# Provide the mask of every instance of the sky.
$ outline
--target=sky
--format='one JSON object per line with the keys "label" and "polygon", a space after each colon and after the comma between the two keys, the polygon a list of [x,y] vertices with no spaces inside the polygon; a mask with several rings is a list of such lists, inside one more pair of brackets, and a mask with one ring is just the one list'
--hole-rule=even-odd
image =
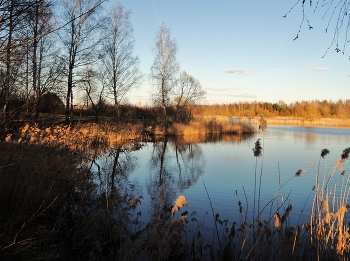
{"label": "sky", "polygon": [[[296,6],[285,18],[283,17],[293,6],[294,1],[268,0],[264,1],[210,0],[119,0],[118,2],[131,11],[130,20],[134,30],[133,34],[135,41],[134,54],[140,58],[140,69],[145,76],[140,87],[130,92],[127,99],[134,104],[151,104],[151,95],[152,87],[148,76],[155,57],[152,51],[155,45],[155,36],[162,24],[171,30],[171,37],[176,39],[178,47],[177,58],[181,71],[185,71],[200,81],[202,87],[206,92],[205,104],[224,104],[255,101],[276,103],[282,101],[288,104],[298,101],[350,99],[350,65],[349,56],[350,46],[343,52],[336,53],[334,45],[327,51],[333,39],[334,31],[332,22],[326,34],[327,16],[323,19],[326,7],[320,7],[313,13],[313,9],[307,8],[307,16],[313,29],[309,30],[306,21],[302,27],[297,39],[293,41],[297,34],[303,17],[301,6]],[[112,0],[114,5],[118,1]]]}

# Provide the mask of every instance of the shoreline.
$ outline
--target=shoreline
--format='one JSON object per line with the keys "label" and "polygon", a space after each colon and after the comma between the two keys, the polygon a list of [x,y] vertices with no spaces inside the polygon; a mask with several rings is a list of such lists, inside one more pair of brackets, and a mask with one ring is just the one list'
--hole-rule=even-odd
{"label": "shoreline", "polygon": [[[267,126],[303,126],[326,127],[343,127],[350,128],[350,119],[344,119],[324,118],[311,120],[311,119],[296,118],[282,117],[277,117],[275,118],[265,118],[267,122]],[[259,121],[260,117],[250,118],[244,118],[226,117],[229,119],[233,119],[233,122],[237,122],[246,123],[254,125],[259,125],[260,123]],[[222,116],[219,116],[215,118],[222,118]]]}

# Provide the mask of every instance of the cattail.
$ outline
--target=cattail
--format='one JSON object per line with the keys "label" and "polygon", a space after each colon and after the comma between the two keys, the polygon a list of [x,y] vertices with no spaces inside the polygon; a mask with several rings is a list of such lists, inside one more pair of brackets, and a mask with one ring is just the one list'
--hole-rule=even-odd
{"label": "cattail", "polygon": [[339,217],[343,218],[345,214],[347,211],[347,207],[346,206],[342,206],[342,208],[341,206],[337,213],[339,216]]}
{"label": "cattail", "polygon": [[259,157],[263,154],[261,152],[263,148],[262,147],[260,143],[260,139],[258,139],[255,143],[255,147],[253,148],[254,156],[255,157]]}
{"label": "cattail", "polygon": [[279,228],[281,224],[281,221],[279,213],[275,213],[274,216],[275,220],[274,225],[276,228]]}
{"label": "cattail", "polygon": [[341,155],[341,160],[344,161],[346,159],[348,159],[350,151],[350,147],[347,147],[349,148],[344,149],[342,154]]}
{"label": "cattail", "polygon": [[281,222],[284,223],[289,214],[292,209],[292,205],[289,205],[286,210],[284,214],[282,216]]}
{"label": "cattail", "polygon": [[238,202],[239,208],[239,212],[242,213],[243,209],[241,201]]}
{"label": "cattail", "polygon": [[324,213],[328,213],[329,211],[329,209],[328,200],[324,200],[322,203],[322,210]]}
{"label": "cattail", "polygon": [[321,152],[321,157],[323,158],[331,152],[327,149],[323,149]]}
{"label": "cattail", "polygon": [[295,176],[299,177],[302,173],[306,172],[307,171],[303,169],[299,169],[295,174]]}
{"label": "cattail", "polygon": [[173,216],[174,212],[179,210],[182,206],[187,205],[187,202],[184,196],[182,195],[180,195],[175,202],[175,206],[173,207],[171,211]]}

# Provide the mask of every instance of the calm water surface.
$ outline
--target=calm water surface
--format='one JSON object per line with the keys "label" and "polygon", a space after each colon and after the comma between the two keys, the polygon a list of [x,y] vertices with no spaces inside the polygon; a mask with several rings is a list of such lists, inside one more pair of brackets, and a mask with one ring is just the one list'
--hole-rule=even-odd
{"label": "calm water surface", "polygon": [[[142,211],[141,220],[146,222],[152,218],[159,216],[162,208],[173,205],[178,195],[184,195],[189,205],[182,208],[174,217],[178,217],[183,211],[196,212],[196,220],[204,222],[206,228],[210,229],[214,225],[208,193],[215,213],[219,214],[221,220],[228,219],[229,223],[234,221],[238,223],[242,220],[239,212],[238,201],[242,202],[244,212],[248,208],[248,219],[251,223],[254,203],[254,187],[256,175],[257,188],[255,194],[258,199],[260,178],[261,176],[260,199],[260,210],[266,206],[262,215],[263,219],[268,220],[277,210],[283,199],[293,206],[291,222],[295,224],[301,224],[308,221],[314,193],[313,188],[320,158],[321,150],[325,148],[330,149],[330,154],[320,161],[319,175],[328,174],[344,149],[350,146],[350,129],[344,128],[303,127],[280,126],[276,127],[270,126],[266,132],[240,138],[231,136],[211,137],[204,141],[192,143],[188,142],[189,138],[170,139],[144,143],[141,149],[129,152],[114,152],[96,160],[95,170],[100,170],[100,175],[108,175],[115,168],[115,186],[137,197],[142,196],[142,204],[137,207],[137,211]],[[258,158],[254,157],[252,149],[257,139],[260,139],[263,149],[263,155]],[[334,178],[335,182],[343,180],[338,169]],[[344,167],[350,174],[350,161],[344,161]],[[299,177],[295,177],[295,172],[300,169],[307,170]],[[280,185],[285,184],[283,188],[279,193]],[[268,204],[272,199],[275,199],[273,204]],[[256,208],[259,203],[256,199]],[[103,183],[101,176],[99,182]]]}

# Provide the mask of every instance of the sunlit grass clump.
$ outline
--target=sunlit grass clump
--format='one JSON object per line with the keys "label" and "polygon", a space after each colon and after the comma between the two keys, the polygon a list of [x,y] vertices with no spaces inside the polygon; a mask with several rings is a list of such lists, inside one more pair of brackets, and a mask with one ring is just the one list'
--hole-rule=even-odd
{"label": "sunlit grass clump", "polygon": [[140,124],[119,124],[118,126],[89,123],[87,124],[83,124],[73,127],[61,125],[53,127],[39,128],[37,124],[32,125],[26,124],[21,128],[20,128],[18,133],[10,134],[4,140],[8,142],[27,143],[48,146],[53,146],[63,148],[68,148],[72,150],[85,151],[88,149],[102,147],[113,147],[120,143],[121,143],[141,137],[142,127]]}
{"label": "sunlit grass clump", "polygon": [[251,134],[257,132],[254,126],[244,123],[230,123],[227,118],[223,119],[217,119],[211,118],[213,119],[203,119],[199,121],[194,121],[189,124],[176,123],[169,127],[167,134],[172,135],[182,135],[186,136],[193,135],[221,134],[235,134],[239,135],[244,134]]}

